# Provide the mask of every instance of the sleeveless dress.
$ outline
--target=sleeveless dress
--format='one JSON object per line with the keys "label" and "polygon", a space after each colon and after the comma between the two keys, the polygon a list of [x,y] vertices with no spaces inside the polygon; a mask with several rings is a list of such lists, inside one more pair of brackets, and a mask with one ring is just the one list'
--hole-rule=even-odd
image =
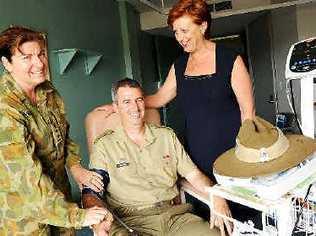
{"label": "sleeveless dress", "polygon": [[214,180],[212,168],[213,163],[220,154],[235,146],[235,139],[238,133],[241,123],[239,106],[236,98],[231,86],[231,81],[230,81],[233,64],[238,54],[233,51],[216,44],[216,72],[210,75],[192,76],[184,75],[189,55],[190,54],[186,53],[178,58],[175,63],[175,68],[177,88],[177,99],[184,114],[185,119],[186,141],[186,145],[187,151],[193,161],[199,168],[202,172]]}

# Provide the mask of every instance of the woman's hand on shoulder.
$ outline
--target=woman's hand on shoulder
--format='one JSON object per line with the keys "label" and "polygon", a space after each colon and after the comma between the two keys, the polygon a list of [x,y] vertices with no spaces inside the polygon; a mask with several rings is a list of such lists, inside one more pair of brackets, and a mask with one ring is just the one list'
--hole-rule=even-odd
{"label": "woman's hand on shoulder", "polygon": [[103,112],[105,117],[107,117],[113,113],[115,113],[115,111],[113,105],[114,104],[105,104],[100,106],[99,106],[95,108],[94,108],[92,112]]}

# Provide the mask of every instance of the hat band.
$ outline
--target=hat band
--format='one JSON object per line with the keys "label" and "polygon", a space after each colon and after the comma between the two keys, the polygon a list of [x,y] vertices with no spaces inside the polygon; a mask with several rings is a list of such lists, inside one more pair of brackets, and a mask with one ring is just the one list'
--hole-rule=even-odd
{"label": "hat band", "polygon": [[288,140],[279,128],[276,127],[279,135],[277,141],[273,144],[270,147],[257,149],[251,148],[246,147],[240,143],[238,139],[236,139],[235,156],[241,161],[249,163],[258,163],[270,161],[275,159],[279,157],[284,153],[285,153],[289,146],[289,142]]}

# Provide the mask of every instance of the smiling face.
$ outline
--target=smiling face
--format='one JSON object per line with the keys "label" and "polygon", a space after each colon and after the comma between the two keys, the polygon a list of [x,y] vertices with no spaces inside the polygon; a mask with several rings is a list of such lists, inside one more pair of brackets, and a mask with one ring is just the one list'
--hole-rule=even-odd
{"label": "smiling face", "polygon": [[196,51],[205,38],[204,37],[204,33],[207,27],[207,23],[205,22],[204,22],[200,25],[194,23],[191,17],[187,15],[185,15],[180,17],[173,22],[173,29],[175,36],[175,37],[178,42],[183,48],[184,51],[190,53]]}
{"label": "smiling face", "polygon": [[29,41],[22,44],[19,48],[14,50],[14,53],[11,58],[11,63],[4,57],[1,58],[3,64],[6,69],[12,76],[21,87],[25,90],[34,89],[38,85],[45,81],[47,77],[47,70],[48,64],[46,52],[39,42],[35,41]]}
{"label": "smiling face", "polygon": [[114,103],[114,108],[115,110],[120,116],[121,121],[123,126],[143,126],[144,122],[145,105],[142,91],[138,88],[126,87],[120,87],[117,91],[116,97],[116,101]]}

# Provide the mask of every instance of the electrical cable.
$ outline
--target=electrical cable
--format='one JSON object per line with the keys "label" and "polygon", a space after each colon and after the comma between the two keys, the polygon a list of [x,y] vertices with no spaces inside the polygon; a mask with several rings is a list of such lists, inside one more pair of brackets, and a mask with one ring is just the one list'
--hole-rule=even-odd
{"label": "electrical cable", "polygon": [[301,134],[302,134],[302,127],[300,122],[297,116],[296,108],[295,107],[293,91],[292,86],[292,79],[288,79],[287,81],[286,79],[286,92],[288,103],[293,114],[298,128]]}
{"label": "electrical cable", "polygon": [[294,96],[293,93],[293,89],[292,80],[290,80],[290,86],[291,100],[293,111],[295,120],[300,133],[301,134],[303,134],[301,127],[301,124],[299,122],[295,106]]}
{"label": "electrical cable", "polygon": [[296,221],[292,230],[291,236],[292,235],[294,235],[295,231],[295,230],[300,219],[303,211],[303,206],[306,202],[307,204],[307,200],[310,193],[311,188],[313,185],[314,184],[310,184],[307,190],[306,195],[305,194],[304,200],[300,209],[300,212],[298,213]]}

